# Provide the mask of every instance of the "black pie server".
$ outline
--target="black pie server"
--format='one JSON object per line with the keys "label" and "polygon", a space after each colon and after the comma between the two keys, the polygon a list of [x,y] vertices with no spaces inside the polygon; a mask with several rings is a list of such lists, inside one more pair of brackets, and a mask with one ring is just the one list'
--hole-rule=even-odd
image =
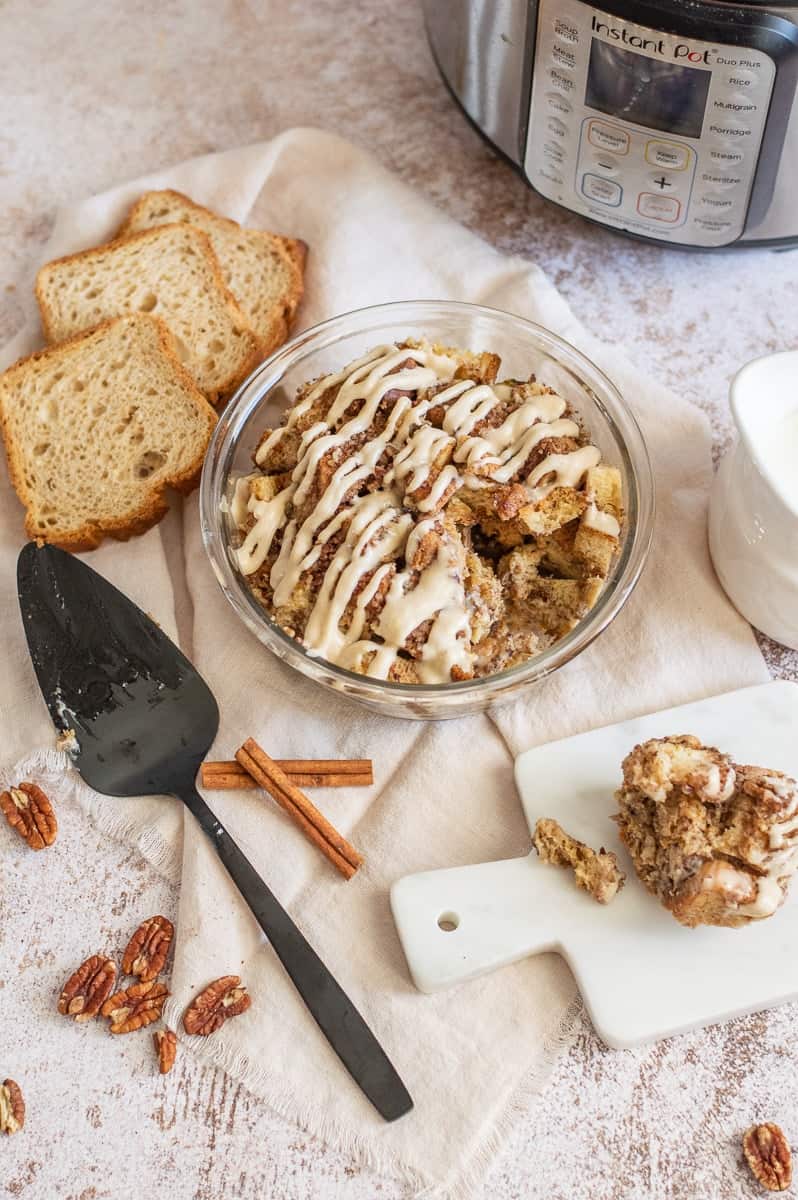
{"label": "black pie server", "polygon": [[18,593],[26,637],[39,685],[55,725],[63,731],[74,729],[79,744],[74,764],[91,788],[110,796],[172,795],[180,798],[198,821],[260,925],[309,1010],[351,1076],[386,1121],[393,1121],[412,1109],[411,1096],[363,1018],[195,788],[196,774],[218,730],[218,709],[213,694],[190,662],[150,618],[101,576],[72,555],[52,547],[27,544],[18,559]]}

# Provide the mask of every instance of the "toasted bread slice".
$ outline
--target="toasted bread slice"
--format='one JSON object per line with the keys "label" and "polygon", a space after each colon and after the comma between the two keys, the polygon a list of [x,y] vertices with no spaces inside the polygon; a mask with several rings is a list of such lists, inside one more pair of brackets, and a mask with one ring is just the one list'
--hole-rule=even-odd
{"label": "toasted bread slice", "polygon": [[187,492],[196,484],[217,416],[177,358],[167,326],[155,317],[137,315],[110,320],[89,332],[25,358],[0,375],[0,417],[12,483],[27,510],[26,533],[72,551],[95,548],[106,534],[124,540],[153,526],[167,511],[166,487]]}
{"label": "toasted bread slice", "polygon": [[167,223],[181,221],[197,227],[208,235],[225,279],[258,337],[264,357],[284,343],[303,293],[303,276],[307,245],[302,241],[243,227],[233,220],[219,216],[176,190],[147,192],[134,204],[119,231],[119,237]]}
{"label": "toasted bread slice", "polygon": [[248,375],[260,359],[259,342],[226,284],[206,234],[185,224],[177,223],[146,231],[51,262],[42,267],[37,276],[36,294],[47,339],[56,343],[116,316],[143,311],[163,318],[175,337],[178,355],[212,404],[226,397]]}

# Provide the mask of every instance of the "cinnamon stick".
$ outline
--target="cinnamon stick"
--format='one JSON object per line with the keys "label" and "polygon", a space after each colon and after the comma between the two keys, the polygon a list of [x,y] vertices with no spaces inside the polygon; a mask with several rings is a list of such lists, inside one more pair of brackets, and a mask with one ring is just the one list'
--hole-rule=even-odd
{"label": "cinnamon stick", "polygon": [[[274,760],[297,787],[326,787],[371,786],[373,782],[372,762],[368,759],[358,760]],[[239,788],[255,788],[259,786],[249,773],[235,760],[207,761],[201,767],[201,780],[204,787],[219,790]]]}
{"label": "cinnamon stick", "polygon": [[325,855],[348,880],[363,862],[362,857],[355,849],[332,825],[295,784],[276,762],[252,739],[248,739],[236,753],[236,760],[255,780],[258,785],[268,791],[307,836]]}

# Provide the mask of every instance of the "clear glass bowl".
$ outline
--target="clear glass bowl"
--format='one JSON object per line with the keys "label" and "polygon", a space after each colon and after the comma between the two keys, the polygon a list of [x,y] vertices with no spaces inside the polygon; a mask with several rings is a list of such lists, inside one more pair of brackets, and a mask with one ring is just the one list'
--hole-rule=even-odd
{"label": "clear glass bowl", "polygon": [[[296,336],[255,370],[222,414],[206,457],[200,492],[201,525],[206,551],[221,587],[239,618],[268,650],[314,681],[384,714],[415,719],[449,718],[479,711],[528,691],[588,646],[616,617],[640,577],[651,543],[654,508],[654,486],[649,457],[637,422],[615,386],[592,362],[560,338],[533,323],[488,307],[453,302],[419,301],[381,305],[338,316]],[[597,603],[569,634],[531,660],[499,673],[473,681],[428,685],[409,685],[378,680],[354,673],[313,656],[269,618],[250,591],[232,553],[237,534],[228,507],[235,479],[252,471],[252,456],[263,429],[275,425],[303,382],[340,369],[371,348],[409,337],[426,337],[431,341],[474,351],[489,350],[502,356],[502,376],[526,378],[532,373],[555,388],[581,416],[587,431],[606,461],[617,466],[622,473],[626,514],[618,557]]]}

